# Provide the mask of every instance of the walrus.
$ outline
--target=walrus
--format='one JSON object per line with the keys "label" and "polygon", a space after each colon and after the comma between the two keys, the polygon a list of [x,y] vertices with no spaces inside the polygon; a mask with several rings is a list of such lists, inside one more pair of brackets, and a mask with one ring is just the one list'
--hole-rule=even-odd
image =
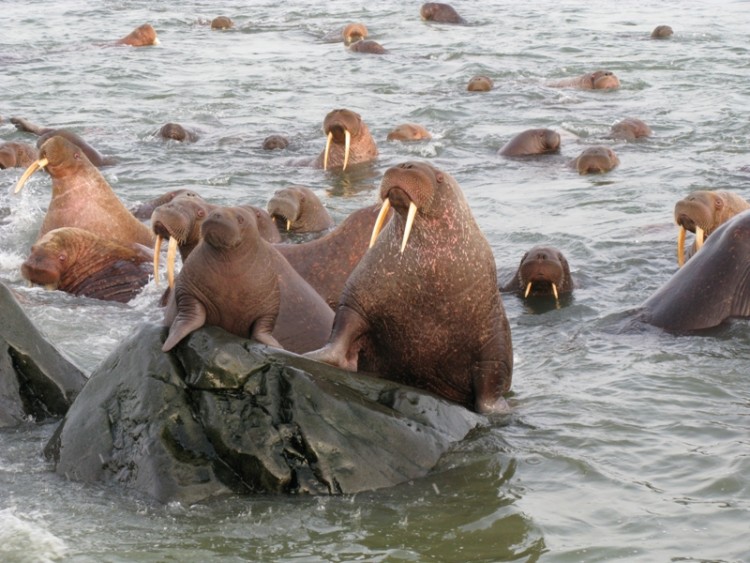
{"label": "walrus", "polygon": [[657,25],[651,33],[650,37],[654,39],[665,39],[671,37],[673,34],[673,29],[668,25]]}
{"label": "walrus", "polygon": [[620,82],[617,76],[610,71],[606,70],[599,70],[579,76],[548,83],[548,87],[565,88],[594,89],[615,89],[620,87]]}
{"label": "walrus", "polygon": [[460,187],[452,176],[424,162],[406,162],[386,170],[380,188],[384,212],[392,208],[394,213],[383,229],[380,216],[373,231],[371,246],[347,280],[338,305],[330,338],[323,348],[310,352],[305,356],[350,370],[364,369],[398,382],[427,390],[481,413],[508,412],[503,394],[510,390],[513,360],[510,329],[497,285],[495,261],[491,248],[476,222]]}
{"label": "walrus", "polygon": [[364,39],[353,42],[348,45],[348,50],[359,53],[374,54],[386,54],[387,50],[377,41]]}
{"label": "walrus", "polygon": [[626,118],[612,125],[608,137],[614,139],[629,140],[634,140],[639,138],[651,136],[653,132],[647,124],[641,120],[636,118]]}
{"label": "walrus", "polygon": [[486,92],[492,90],[494,84],[492,80],[488,77],[483,75],[478,75],[480,76],[475,76],[470,79],[467,85],[467,91]]}
{"label": "walrus", "polygon": [[202,197],[192,190],[185,188],[180,188],[178,189],[172,190],[154,198],[150,199],[130,208],[130,212],[137,218],[142,220],[146,220],[150,219],[155,208],[170,202],[177,197],[183,195],[190,197]]}
{"label": "walrus", "polygon": [[561,137],[556,131],[546,128],[536,128],[534,129],[528,129],[516,135],[503,146],[498,152],[499,155],[513,157],[519,157],[560,152]]}
{"label": "walrus", "polygon": [[233,28],[234,24],[230,17],[225,16],[219,16],[214,18],[211,22],[211,30],[224,30]]}
{"label": "walrus", "polygon": [[38,160],[29,166],[19,180],[15,189],[16,194],[20,191],[30,176],[38,169],[45,168],[52,179],[52,196],[39,232],[39,236],[59,227],[78,227],[89,230],[102,237],[125,244],[138,243],[148,247],[153,246],[154,238],[149,228],[132,215],[120,200],[100,172],[88,159],[80,148],[61,136],[53,136],[41,146]]}
{"label": "walrus", "polygon": [[267,210],[279,230],[288,232],[301,233],[317,232],[329,229],[334,226],[334,221],[320,199],[310,188],[303,186],[290,186],[276,191],[267,203]]}
{"label": "walrus", "polygon": [[423,20],[441,23],[465,24],[466,22],[451,5],[444,3],[429,2],[431,3],[424,3],[420,9],[420,15]]}
{"label": "walrus", "polygon": [[210,212],[201,226],[201,241],[187,258],[176,280],[165,311],[164,324],[169,327],[169,334],[162,347],[165,352],[170,350],[191,332],[205,325],[218,326],[237,336],[253,338],[261,343],[299,353],[315,349],[323,344],[331,329],[334,313],[313,288],[302,279],[272,245],[260,237],[256,227],[255,216],[250,210],[240,207],[219,207]]}
{"label": "walrus", "polygon": [[198,138],[198,134],[193,129],[185,127],[179,123],[169,122],[161,127],[158,133],[160,137],[166,140],[173,140],[181,142],[195,142]]}
{"label": "walrus", "polygon": [[732,317],[750,317],[750,286],[747,282],[750,277],[750,209],[738,214],[717,228],[701,249],[661,287],[642,304],[638,316],[643,321],[671,332],[683,333],[716,327]]}
{"label": "walrus", "polygon": [[265,150],[269,150],[284,149],[288,147],[289,143],[288,139],[282,135],[278,134],[272,134],[264,139],[262,143],[262,148]]}
{"label": "walrus", "polygon": [[610,148],[606,146],[594,146],[584,149],[580,155],[569,162],[569,166],[576,169],[580,175],[594,173],[604,173],[613,169],[619,165],[619,159],[614,151]]}
{"label": "walrus", "polygon": [[148,282],[153,257],[149,249],[137,244],[124,245],[101,237],[87,230],[75,227],[63,227],[49,231],[34,243],[30,254],[21,266],[22,276],[31,283],[76,295],[124,303],[135,297]]}
{"label": "walrus", "polygon": [[[693,256],[702,246],[706,238],[710,235],[722,224],[743,211],[750,209],[750,203],[736,193],[728,191],[717,191],[699,190],[693,192],[675,204],[674,213],[675,222],[679,227],[677,253],[678,264],[681,268],[685,261]],[[695,233],[695,241],[689,250],[685,251],[685,244],[686,230]]]}
{"label": "walrus", "polygon": [[124,37],[115,42],[118,44],[132,46],[136,47],[158,45],[159,41],[155,30],[148,22],[136,28]]}
{"label": "walrus", "polygon": [[561,251],[554,247],[538,245],[525,252],[516,271],[511,279],[500,287],[500,292],[511,292],[522,295],[524,299],[538,297],[553,297],[556,301],[563,295],[571,293],[575,288],[567,259]]}
{"label": "walrus", "polygon": [[348,45],[364,39],[368,36],[368,30],[364,23],[354,22],[353,23],[349,23],[336,30],[326,34],[322,40],[329,43],[342,42],[346,45]]}
{"label": "walrus", "polygon": [[427,129],[420,125],[412,123],[406,123],[397,126],[387,134],[387,141],[410,141],[429,140],[433,137]]}
{"label": "walrus", "polygon": [[5,142],[0,144],[0,169],[20,167],[25,168],[38,159],[38,151],[36,147],[25,143],[15,142]]}
{"label": "walrus", "polygon": [[11,121],[19,131],[32,133],[38,136],[37,145],[38,149],[48,139],[53,136],[60,136],[64,137],[71,142],[81,148],[91,163],[98,167],[108,166],[116,163],[116,159],[104,156],[91,146],[85,140],[75,133],[66,129],[62,129],[43,127],[32,123],[24,118],[16,117],[11,117]]}
{"label": "walrus", "polygon": [[323,130],[327,137],[326,147],[313,164],[317,167],[346,170],[347,166],[373,161],[378,157],[378,149],[369,129],[359,114],[347,109],[335,109],[328,113],[324,119]]}

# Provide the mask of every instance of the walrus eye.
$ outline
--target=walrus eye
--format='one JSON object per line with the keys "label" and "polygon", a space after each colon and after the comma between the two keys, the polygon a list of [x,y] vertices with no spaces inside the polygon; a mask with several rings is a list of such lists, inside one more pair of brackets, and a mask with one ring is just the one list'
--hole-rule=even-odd
{"label": "walrus eye", "polygon": [[196,214],[198,218],[203,218],[205,215],[205,211],[201,209],[199,209]]}
{"label": "walrus eye", "polygon": [[442,183],[444,179],[443,174],[441,173],[437,173],[436,176],[436,180],[438,183]]}
{"label": "walrus eye", "polygon": [[715,202],[715,206],[718,210],[719,209],[723,207],[723,200],[719,199],[716,199]]}
{"label": "walrus eye", "polygon": [[241,215],[237,217],[237,221],[240,225],[244,224],[245,220],[245,218]]}
{"label": "walrus eye", "polygon": [[58,255],[58,259],[60,262],[64,262],[66,259],[66,255],[64,254],[60,254]]}
{"label": "walrus eye", "polygon": [[74,159],[79,160],[80,160],[80,153],[76,152],[75,154],[74,152]]}

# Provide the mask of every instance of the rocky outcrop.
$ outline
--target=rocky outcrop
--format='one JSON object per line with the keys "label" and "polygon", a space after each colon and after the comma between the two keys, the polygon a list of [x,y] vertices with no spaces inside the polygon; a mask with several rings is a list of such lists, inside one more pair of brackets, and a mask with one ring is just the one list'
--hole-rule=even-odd
{"label": "rocky outcrop", "polygon": [[192,503],[227,493],[301,493],[324,494],[350,493],[392,486],[427,474],[446,450],[486,419],[464,408],[427,393],[370,376],[343,371],[284,351],[262,346],[209,326],[194,332],[170,353],[161,352],[164,328],[144,324],[134,336],[112,353],[94,372],[47,445],[44,453],[54,461],[56,472],[71,479],[89,482],[117,483],[164,502]]}
{"label": "rocky outcrop", "polygon": [[11,290],[0,282],[0,310],[1,314],[0,331],[0,428],[15,426],[30,420],[42,422],[63,416],[86,381],[85,375],[61,355],[41,334],[24,312]]}

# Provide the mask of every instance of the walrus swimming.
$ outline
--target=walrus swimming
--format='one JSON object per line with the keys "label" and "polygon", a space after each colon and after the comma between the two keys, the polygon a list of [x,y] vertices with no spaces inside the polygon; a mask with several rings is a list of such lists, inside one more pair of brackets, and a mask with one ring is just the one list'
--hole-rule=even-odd
{"label": "walrus swimming", "polygon": [[348,49],[353,52],[371,54],[386,54],[387,50],[379,43],[373,40],[360,40],[352,43],[348,46]]}
{"label": "walrus swimming", "polygon": [[[693,192],[675,204],[674,213],[675,222],[679,227],[677,253],[678,263],[680,267],[701,248],[706,238],[710,235],[722,224],[741,212],[750,209],[750,203],[736,193],[727,191],[717,191],[699,190]],[[685,236],[686,230],[695,233],[696,238],[690,249],[686,253],[685,246]]]}
{"label": "walrus swimming", "polygon": [[499,155],[513,157],[527,156],[559,152],[561,140],[560,134],[553,130],[545,128],[536,128],[534,129],[528,129],[516,135],[501,148],[498,152]]}
{"label": "walrus swimming", "polygon": [[137,47],[146,46],[158,45],[159,43],[155,29],[149,24],[145,23],[131,31],[128,35],[115,42],[119,44]]}
{"label": "walrus swimming", "polygon": [[635,118],[626,118],[612,125],[608,137],[613,139],[632,140],[653,135],[652,134],[652,130],[646,123],[639,119]]}
{"label": "walrus swimming", "polygon": [[494,86],[492,79],[488,77],[483,75],[478,75],[480,76],[475,76],[470,79],[467,85],[467,91],[480,92],[486,92],[491,90]]}
{"label": "walrus swimming", "polygon": [[218,326],[237,336],[254,339],[266,345],[281,347],[296,353],[306,352],[322,345],[330,331],[334,313],[313,288],[302,279],[272,245],[259,236],[255,223],[255,216],[250,210],[240,207],[217,207],[206,217],[201,227],[201,240],[185,262],[176,280],[165,311],[164,324],[170,327],[168,336],[163,345],[163,351],[169,351],[191,332],[205,325]]}
{"label": "walrus swimming", "polygon": [[265,150],[270,150],[283,149],[288,147],[289,143],[288,139],[282,135],[278,134],[272,134],[264,139],[262,143],[262,148]]}
{"label": "walrus swimming", "polygon": [[620,87],[620,81],[611,71],[603,70],[598,70],[580,76],[564,79],[548,83],[548,87],[563,88],[596,89],[615,89]]}
{"label": "walrus swimming", "polygon": [[387,135],[387,141],[410,141],[429,140],[433,137],[427,129],[420,125],[412,123],[406,123],[398,126],[391,130]]}
{"label": "walrus swimming", "polygon": [[420,7],[420,15],[423,20],[441,23],[465,24],[466,22],[451,5],[444,3],[431,2],[425,3]]}
{"label": "walrus swimming", "polygon": [[580,155],[569,162],[569,166],[577,170],[579,174],[602,173],[608,172],[619,165],[620,161],[615,152],[610,148],[606,146],[594,146],[584,149]]}
{"label": "walrus swimming", "polygon": [[665,39],[671,37],[673,34],[673,29],[668,25],[657,25],[651,33],[650,37],[654,39]]}
{"label": "walrus swimming", "polygon": [[574,285],[568,262],[562,252],[555,247],[539,245],[533,247],[524,254],[516,271],[511,280],[501,286],[501,292],[512,292],[522,295],[524,299],[531,297],[553,297],[557,301],[560,296],[572,293]]}
{"label": "walrus swimming", "polygon": [[52,193],[50,202],[39,232],[39,237],[51,230],[61,227],[78,227],[89,230],[102,237],[125,244],[138,243],[148,247],[153,246],[154,238],[149,228],[132,215],[120,200],[100,172],[88,159],[80,148],[61,136],[53,136],[40,147],[39,159],[29,166],[19,180],[15,189],[16,194],[20,191],[30,176],[37,170],[45,168],[52,180]]}
{"label": "walrus swimming", "polygon": [[323,37],[323,41],[328,43],[343,42],[346,46],[364,39],[368,36],[368,30],[364,23],[354,22],[353,23],[349,23],[334,31],[328,33]]}
{"label": "walrus swimming", "polygon": [[324,231],[334,226],[334,221],[318,196],[310,188],[303,186],[291,186],[276,191],[268,202],[266,209],[276,224],[277,228],[282,231],[298,233],[304,233]]}
{"label": "walrus swimming", "polygon": [[375,142],[367,126],[359,114],[347,109],[336,109],[328,113],[324,119],[323,128],[327,138],[326,146],[315,162],[315,166],[321,167],[325,170],[336,169],[346,170],[347,166],[373,161],[378,157],[378,150]]}
{"label": "walrus swimming", "polygon": [[393,207],[393,215],[381,232],[382,222],[378,221],[373,232],[371,246],[347,280],[340,299],[330,338],[325,347],[306,355],[311,358],[355,371],[364,369],[396,381],[430,391],[482,413],[507,412],[503,394],[510,390],[513,360],[510,330],[497,285],[495,261],[490,246],[475,221],[461,188],[450,175],[424,162],[407,162],[387,169],[380,190],[384,212]]}
{"label": "walrus swimming", "polygon": [[214,18],[211,22],[211,30],[225,30],[230,29],[234,27],[233,21],[229,17],[225,16],[219,16]]}
{"label": "walrus swimming", "polygon": [[170,202],[177,197],[184,195],[191,197],[201,197],[195,192],[186,188],[179,188],[181,189],[172,190],[149,200],[145,201],[140,204],[130,208],[130,212],[137,218],[142,220],[146,220],[150,219],[155,208]]}
{"label": "walrus swimming", "polygon": [[178,123],[168,122],[161,127],[158,133],[160,137],[166,140],[173,140],[181,142],[195,142],[198,138],[198,134],[192,129],[184,126]]}
{"label": "walrus swimming", "polygon": [[5,142],[0,144],[0,169],[19,167],[25,168],[38,159],[38,150],[33,146],[25,143],[13,142]]}

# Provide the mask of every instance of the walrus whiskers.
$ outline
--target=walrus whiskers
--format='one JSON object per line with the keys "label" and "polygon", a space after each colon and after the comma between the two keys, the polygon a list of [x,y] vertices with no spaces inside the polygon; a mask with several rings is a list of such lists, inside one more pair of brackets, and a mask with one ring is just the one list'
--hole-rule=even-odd
{"label": "walrus whiskers", "polygon": [[174,288],[174,271],[175,267],[176,253],[178,246],[178,240],[170,235],[168,246],[167,259],[167,272],[168,284],[171,290]]}
{"label": "walrus whiskers", "polygon": [[381,230],[386,217],[391,207],[390,200],[386,198],[383,203],[378,216],[374,225],[368,249],[369,248],[372,248]]}
{"label": "walrus whiskers", "polygon": [[38,170],[43,168],[47,166],[49,162],[47,158],[41,158],[29,165],[29,166],[18,181],[15,188],[14,193],[18,193],[23,187],[27,181],[30,176]]}
{"label": "walrus whiskers", "polygon": [[159,261],[160,249],[162,241],[161,235],[157,234],[154,249],[153,268],[155,285],[158,286],[159,284]]}

